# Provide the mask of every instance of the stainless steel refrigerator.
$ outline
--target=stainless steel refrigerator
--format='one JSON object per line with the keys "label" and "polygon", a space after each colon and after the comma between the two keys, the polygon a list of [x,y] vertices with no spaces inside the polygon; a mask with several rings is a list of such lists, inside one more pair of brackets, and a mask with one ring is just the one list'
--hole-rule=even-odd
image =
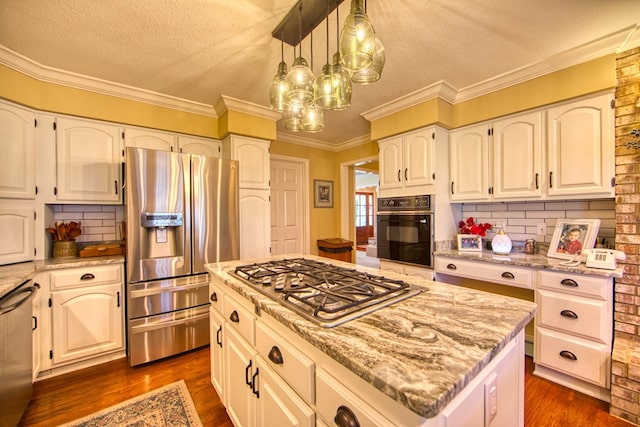
{"label": "stainless steel refrigerator", "polygon": [[126,258],[127,280],[128,346],[129,363],[133,366],[179,353],[209,344],[209,277],[204,264],[239,259],[238,180],[238,162],[224,159],[129,147],[126,152],[127,253]]}

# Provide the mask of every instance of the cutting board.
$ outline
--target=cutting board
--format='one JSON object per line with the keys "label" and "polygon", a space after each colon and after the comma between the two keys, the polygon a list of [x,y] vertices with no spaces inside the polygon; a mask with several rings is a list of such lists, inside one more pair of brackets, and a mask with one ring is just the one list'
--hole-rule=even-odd
{"label": "cutting board", "polygon": [[112,255],[118,255],[122,254],[122,247],[120,243],[114,243],[112,244],[89,245],[80,250],[79,255],[81,257],[90,257]]}

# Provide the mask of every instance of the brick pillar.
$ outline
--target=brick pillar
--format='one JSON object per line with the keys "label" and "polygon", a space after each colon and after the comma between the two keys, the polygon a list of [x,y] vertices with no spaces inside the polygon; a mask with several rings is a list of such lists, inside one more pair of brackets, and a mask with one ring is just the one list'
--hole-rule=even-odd
{"label": "brick pillar", "polygon": [[614,341],[610,414],[640,426],[640,237],[638,228],[640,223],[640,135],[634,135],[635,131],[640,132],[640,47],[617,55],[616,71],[618,82],[615,107],[616,125],[615,135],[616,187],[616,249],[624,251],[628,257],[624,263],[624,277],[616,280],[614,296]]}

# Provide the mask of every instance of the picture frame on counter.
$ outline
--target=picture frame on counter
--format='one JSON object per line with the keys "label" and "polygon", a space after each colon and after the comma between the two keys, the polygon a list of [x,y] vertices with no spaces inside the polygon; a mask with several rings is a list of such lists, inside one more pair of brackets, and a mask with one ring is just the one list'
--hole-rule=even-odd
{"label": "picture frame on counter", "polygon": [[467,252],[478,252],[482,251],[482,237],[478,235],[470,234],[457,234],[457,243],[458,251]]}
{"label": "picture frame on counter", "polygon": [[581,250],[593,248],[594,246],[601,222],[599,219],[558,219],[554,231],[550,244],[547,256],[553,258],[558,258],[570,260],[574,259],[581,254]]}
{"label": "picture frame on counter", "polygon": [[314,208],[333,208],[333,200],[334,196],[333,187],[333,181],[323,180],[318,180],[314,179]]}

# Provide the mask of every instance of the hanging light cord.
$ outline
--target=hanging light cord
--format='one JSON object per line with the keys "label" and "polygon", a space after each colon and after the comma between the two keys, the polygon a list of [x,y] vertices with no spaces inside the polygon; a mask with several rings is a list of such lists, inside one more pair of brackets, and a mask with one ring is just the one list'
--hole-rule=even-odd
{"label": "hanging light cord", "polygon": [[327,8],[326,27],[326,34],[327,38],[326,43],[326,53],[327,65],[329,62],[329,19],[330,9],[329,0],[327,0]]}

